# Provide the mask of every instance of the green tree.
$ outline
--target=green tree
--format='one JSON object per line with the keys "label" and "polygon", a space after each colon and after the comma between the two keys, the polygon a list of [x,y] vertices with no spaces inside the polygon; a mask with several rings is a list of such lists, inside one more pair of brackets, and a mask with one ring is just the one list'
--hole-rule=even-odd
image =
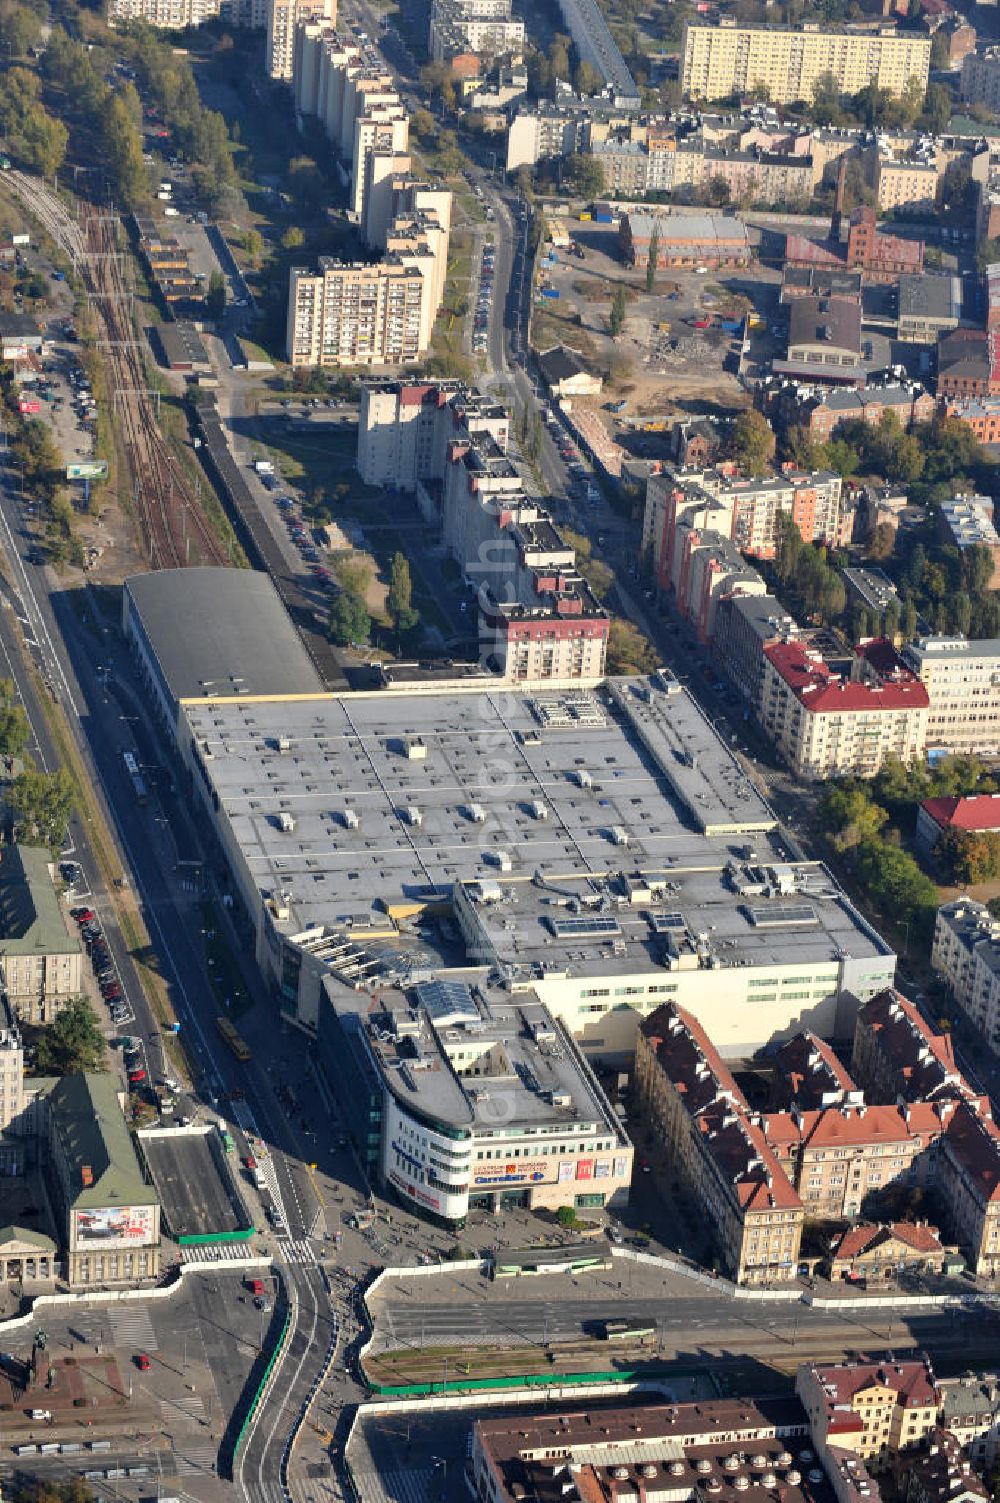
{"label": "green tree", "polygon": [[766,473],[770,467],[776,448],[775,437],[770,425],[764,415],[755,409],[749,409],[739,413],[732,427],[731,447],[734,458],[747,475],[756,478]]}
{"label": "green tree", "polygon": [[30,49],[38,46],[42,38],[42,18],[32,9],[15,4],[4,4],[0,9],[0,46],[5,52],[8,59],[25,56]]}
{"label": "green tree", "polygon": [[386,599],[386,607],[398,633],[408,632],[416,625],[420,616],[412,604],[412,585],[409,564],[404,554],[398,551],[393,556],[390,573],[390,581]]}
{"label": "green tree", "polygon": [[859,454],[842,438],[835,438],[828,441],[824,446],[824,457],[827,467],[833,470],[845,480],[857,472],[859,461]]}
{"label": "green tree", "polygon": [[210,275],[205,299],[206,311],[210,318],[217,321],[224,316],[226,305],[226,289],[225,280],[220,270],[214,270]]}
{"label": "green tree", "polygon": [[569,157],[566,164],[566,173],[576,192],[586,199],[600,197],[606,190],[606,180],[603,164],[595,157],[588,153],[577,153]]}
{"label": "green tree", "polygon": [[596,69],[585,58],[578,65],[574,75],[574,88],[579,95],[589,97],[599,92],[602,87],[602,80]]}
{"label": "green tree", "polygon": [[556,34],[550,47],[548,62],[550,76],[553,82],[558,81],[569,82],[570,76],[569,39],[561,34]]}
{"label": "green tree", "polygon": [[796,572],[799,558],[805,545],[798,526],[789,513],[779,512],[776,518],[776,554],[775,565],[779,578],[786,583],[792,579]]}
{"label": "green tree", "polygon": [[892,642],[899,636],[901,616],[901,608],[897,599],[891,599],[888,603],[883,614],[882,629],[882,634]]}
{"label": "green tree", "polygon": [[650,239],[646,272],[646,293],[652,295],[655,291],[656,274],[659,258],[659,235],[655,219]]}
{"label": "green tree", "polygon": [[840,851],[850,850],[862,843],[876,838],[888,820],[888,813],[862,790],[838,785],[828,787],[820,803],[819,813],[821,825],[834,847]]}
{"label": "green tree", "polygon": [[937,83],[931,83],[927,90],[921,121],[924,128],[937,135],[943,134],[946,130],[952,114],[952,92],[944,85]]}
{"label": "green tree", "polygon": [[612,338],[617,338],[624,326],[626,318],[626,293],[623,284],[618,284],[613,295],[610,310],[608,324]]}
{"label": "green tree", "polygon": [[410,116],[410,131],[419,141],[426,141],[432,139],[436,132],[437,127],[433,116],[430,111],[418,107]]}
{"label": "green tree", "polygon": [[908,598],[903,601],[900,623],[900,632],[904,640],[910,641],[915,637],[917,630],[917,610],[912,600]]}
{"label": "green tree", "polygon": [[706,194],[709,204],[716,207],[725,207],[731,202],[731,190],[729,182],[723,175],[717,173],[710,176],[706,188]]}
{"label": "green tree", "polygon": [[869,558],[876,561],[883,562],[891,557],[896,542],[896,530],[889,522],[881,522],[876,524],[868,540],[866,551]]}
{"label": "green tree", "polygon": [[305,235],[301,228],[293,225],[288,227],[281,236],[281,245],[284,250],[289,251],[300,249],[305,243]]}
{"label": "green tree", "polygon": [[245,252],[251,267],[255,269],[259,268],[263,257],[264,243],[262,234],[258,229],[252,227],[245,232],[243,243]]}
{"label": "green tree", "polygon": [[0,755],[7,757],[16,757],[20,756],[31,737],[31,727],[24,709],[18,699],[16,687],[12,679],[0,679]]}
{"label": "green tree", "polygon": [[104,1061],[105,1042],[96,1017],[85,997],[75,997],[64,1004],[55,1017],[39,1034],[36,1047],[36,1068],[38,1073],[61,1076],[97,1070]]}
{"label": "green tree", "polygon": [[366,643],[370,635],[371,621],[364,600],[355,594],[342,590],[335,600],[331,608],[328,625],[328,634],[333,642],[341,646]]}
{"label": "green tree", "polygon": [[45,845],[55,853],[63,844],[68,826],[76,805],[76,788],[71,776],[64,768],[49,774],[33,768],[26,768],[10,784],[8,799],[15,816],[15,834],[20,842]]}
{"label": "green tree", "polygon": [[659,660],[651,641],[632,622],[621,618],[613,618],[610,623],[606,658],[608,674],[633,675],[653,672],[659,665]]}
{"label": "green tree", "polygon": [[101,120],[101,143],[102,157],[123,201],[131,208],[149,198],[149,183],[143,158],[143,139],[124,99],[117,95],[110,95]]}

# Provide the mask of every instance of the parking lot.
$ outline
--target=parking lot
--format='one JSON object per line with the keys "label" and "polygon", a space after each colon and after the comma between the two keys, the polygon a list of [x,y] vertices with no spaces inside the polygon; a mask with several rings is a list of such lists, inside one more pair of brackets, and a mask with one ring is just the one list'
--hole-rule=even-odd
{"label": "parking lot", "polygon": [[485,356],[487,351],[489,323],[492,309],[494,284],[495,256],[495,245],[492,238],[485,242],[481,250],[477,273],[476,303],[473,317],[472,346],[474,354]]}
{"label": "parking lot", "polygon": [[77,927],[88,957],[97,989],[108,1011],[111,1022],[115,1028],[126,1026],[135,1019],[131,1003],[124,989],[117,963],[108,946],[98,916],[82,898],[81,886],[85,891],[83,873],[75,861],[63,861],[60,866],[60,875],[68,884],[67,896],[74,905],[70,910],[70,915]]}
{"label": "parking lot", "polygon": [[222,1145],[221,1135],[216,1128],[185,1127],[156,1130],[143,1134],[140,1141],[145,1158],[161,1201],[164,1221],[172,1237],[199,1235],[225,1235],[252,1226],[252,1220],[240,1196]]}
{"label": "parking lot", "polygon": [[23,416],[35,418],[47,423],[65,464],[90,460],[93,455],[93,440],[96,427],[96,405],[88,382],[80,364],[73,321],[60,315],[51,318],[46,327],[45,342],[39,370],[22,376],[19,386],[19,399]]}

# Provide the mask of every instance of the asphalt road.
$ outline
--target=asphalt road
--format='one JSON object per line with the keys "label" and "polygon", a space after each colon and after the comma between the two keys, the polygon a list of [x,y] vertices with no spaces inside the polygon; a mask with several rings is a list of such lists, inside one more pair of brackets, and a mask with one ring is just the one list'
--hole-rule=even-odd
{"label": "asphalt road", "polygon": [[[411,1299],[379,1304],[378,1325],[387,1347],[416,1349],[465,1343],[471,1346],[577,1341],[592,1332],[594,1322],[606,1317],[644,1318],[656,1327],[655,1349],[662,1357],[679,1361],[704,1356],[732,1359],[747,1355],[793,1361],[800,1353],[833,1358],[851,1350],[925,1347],[935,1356],[995,1350],[1000,1324],[1000,1313],[986,1307],[969,1310],[909,1312],[902,1306],[894,1310],[823,1310],[802,1303],[770,1305],[710,1294],[630,1297],[627,1291],[594,1289],[590,1297],[563,1297],[553,1276],[551,1292],[541,1299],[518,1299],[502,1289],[499,1299],[454,1298],[446,1302],[426,1300],[421,1291]],[[601,1342],[594,1350],[604,1353],[615,1351]],[[586,1275],[575,1281],[582,1291]]]}

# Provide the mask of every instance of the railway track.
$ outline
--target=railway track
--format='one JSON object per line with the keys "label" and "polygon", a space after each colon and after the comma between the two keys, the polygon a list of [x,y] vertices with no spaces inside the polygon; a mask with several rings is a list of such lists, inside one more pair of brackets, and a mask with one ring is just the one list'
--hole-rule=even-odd
{"label": "railway track", "polygon": [[198,564],[229,565],[229,556],[212,528],[164,438],[155,417],[142,357],[132,322],[130,299],[114,230],[116,218],[89,209],[82,226],[76,221],[59,198],[38,180],[16,171],[4,175],[27,209],[74,263],[88,292],[102,342],[106,344],[113,424],[119,427],[129,466],[132,495],[150,568],[159,569]]}

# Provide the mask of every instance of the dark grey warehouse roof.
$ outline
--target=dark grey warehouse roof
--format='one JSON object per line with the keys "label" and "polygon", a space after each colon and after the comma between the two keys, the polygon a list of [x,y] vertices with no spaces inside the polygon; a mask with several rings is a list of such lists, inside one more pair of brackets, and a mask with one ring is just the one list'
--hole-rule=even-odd
{"label": "dark grey warehouse roof", "polygon": [[269,576],[260,571],[234,568],[198,567],[160,571],[131,576],[125,582],[125,589],[170,693],[176,698],[322,693],[323,685]]}

